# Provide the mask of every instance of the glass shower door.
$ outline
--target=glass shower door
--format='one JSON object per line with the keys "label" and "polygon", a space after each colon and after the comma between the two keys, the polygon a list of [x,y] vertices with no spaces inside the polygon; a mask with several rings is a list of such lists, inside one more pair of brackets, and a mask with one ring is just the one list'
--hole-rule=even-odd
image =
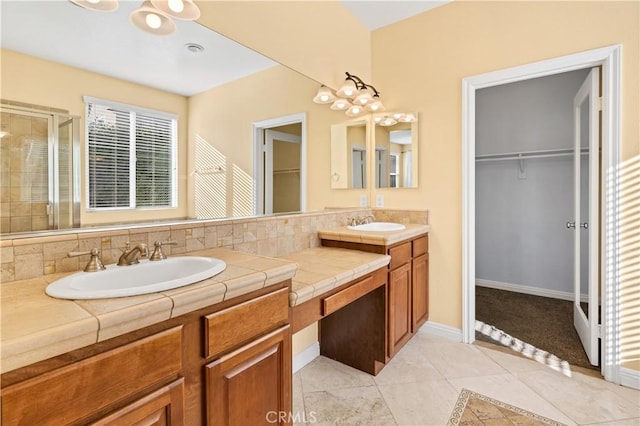
{"label": "glass shower door", "polygon": [[77,162],[78,150],[75,142],[79,131],[76,118],[69,116],[56,116],[58,133],[57,138],[57,142],[54,146],[54,155],[55,161],[53,165],[55,174],[54,181],[55,182],[53,194],[54,218],[54,228],[59,229],[65,229],[75,227],[79,218],[79,203],[75,200],[79,199],[78,189],[73,176],[78,176],[78,171],[73,172],[77,167]]}

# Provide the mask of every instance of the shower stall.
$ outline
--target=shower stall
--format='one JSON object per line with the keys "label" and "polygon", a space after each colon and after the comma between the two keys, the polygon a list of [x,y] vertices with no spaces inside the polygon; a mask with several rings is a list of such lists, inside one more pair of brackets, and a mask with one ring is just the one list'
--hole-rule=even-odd
{"label": "shower stall", "polygon": [[0,173],[1,233],[28,232],[78,227],[80,220],[80,170],[79,117],[55,110],[35,108],[19,105],[7,104],[3,102],[0,106]]}

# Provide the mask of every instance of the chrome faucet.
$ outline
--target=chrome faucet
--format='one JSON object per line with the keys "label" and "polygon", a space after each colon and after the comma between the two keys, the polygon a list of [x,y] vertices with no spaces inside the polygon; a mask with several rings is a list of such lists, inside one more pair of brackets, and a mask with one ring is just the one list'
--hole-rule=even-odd
{"label": "chrome faucet", "polygon": [[147,246],[145,243],[139,243],[131,249],[129,248],[130,244],[128,241],[124,250],[117,263],[118,266],[125,266],[139,263],[139,257],[145,257],[148,255]]}

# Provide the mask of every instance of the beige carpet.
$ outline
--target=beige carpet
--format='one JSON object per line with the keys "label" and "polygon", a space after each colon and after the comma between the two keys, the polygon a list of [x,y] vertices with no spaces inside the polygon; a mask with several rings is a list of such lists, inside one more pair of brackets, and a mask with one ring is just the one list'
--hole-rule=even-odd
{"label": "beige carpet", "polygon": [[453,410],[449,420],[446,426],[481,426],[498,425],[502,426],[515,425],[524,425],[531,426],[544,425],[567,426],[563,424],[547,418],[493,399],[463,388]]}

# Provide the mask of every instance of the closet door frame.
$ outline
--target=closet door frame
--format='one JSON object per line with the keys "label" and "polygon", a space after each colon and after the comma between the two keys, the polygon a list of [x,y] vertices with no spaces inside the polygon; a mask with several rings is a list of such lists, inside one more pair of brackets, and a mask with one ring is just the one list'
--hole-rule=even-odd
{"label": "closet door frame", "polygon": [[475,90],[586,68],[602,66],[602,171],[601,192],[602,202],[600,236],[601,240],[602,330],[601,372],[606,380],[621,384],[620,364],[619,321],[620,289],[617,271],[619,263],[618,196],[619,185],[617,174],[620,161],[621,131],[620,101],[621,95],[621,45],[615,45],[469,77],[462,79],[462,156],[463,202],[462,311],[462,342],[471,343],[475,340],[475,149]]}

